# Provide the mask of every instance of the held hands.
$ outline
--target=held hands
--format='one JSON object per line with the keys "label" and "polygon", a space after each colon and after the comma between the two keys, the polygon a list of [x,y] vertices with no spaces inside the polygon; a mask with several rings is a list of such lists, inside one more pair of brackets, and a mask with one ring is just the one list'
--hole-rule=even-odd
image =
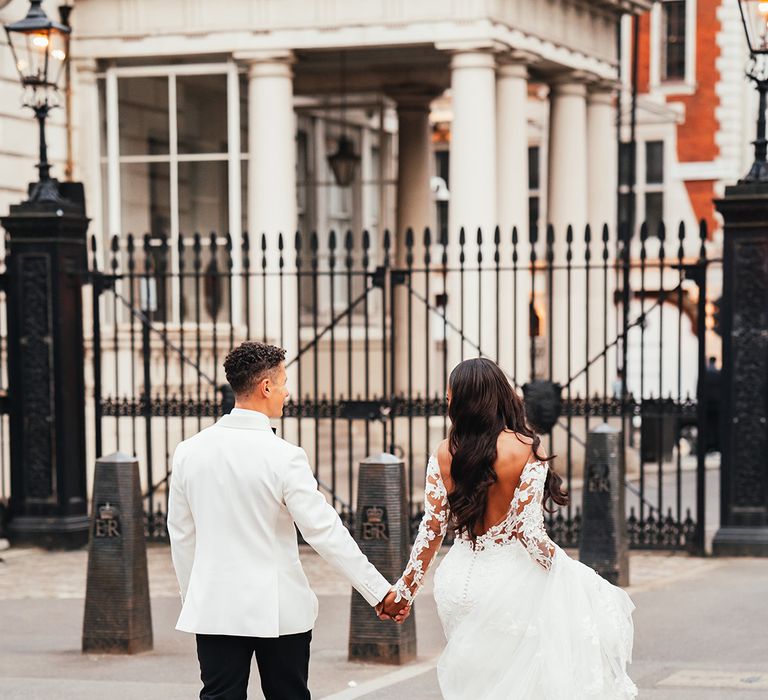
{"label": "held hands", "polygon": [[375,606],[376,613],[380,620],[392,620],[401,625],[410,615],[411,607],[407,600],[403,599],[395,603],[396,593],[392,589],[379,604]]}

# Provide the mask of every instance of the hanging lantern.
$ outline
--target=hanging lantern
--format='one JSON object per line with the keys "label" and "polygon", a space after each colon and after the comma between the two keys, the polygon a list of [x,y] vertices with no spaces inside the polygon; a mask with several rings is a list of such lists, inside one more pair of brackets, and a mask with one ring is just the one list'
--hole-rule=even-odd
{"label": "hanging lantern", "polygon": [[353,141],[346,136],[346,55],[341,51],[340,58],[340,69],[341,103],[340,117],[342,132],[339,138],[336,151],[327,158],[330,167],[334,175],[336,183],[341,187],[348,187],[354,180],[357,168],[361,158],[355,151]]}
{"label": "hanging lantern", "polygon": [[338,139],[337,149],[332,155],[328,156],[328,161],[334,175],[335,180],[340,187],[348,187],[354,180],[357,167],[362,158],[355,151],[353,142],[344,134]]}

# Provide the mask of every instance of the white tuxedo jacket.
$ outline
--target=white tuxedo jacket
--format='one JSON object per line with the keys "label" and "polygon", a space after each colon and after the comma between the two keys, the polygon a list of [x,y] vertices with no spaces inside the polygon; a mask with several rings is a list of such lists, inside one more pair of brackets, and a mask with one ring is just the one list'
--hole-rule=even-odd
{"label": "white tuxedo jacket", "polygon": [[174,453],[168,512],[168,529],[173,560],[182,596],[182,609],[176,629],[192,633],[268,637],[305,632],[313,627],[318,608],[317,599],[310,588],[299,559],[295,522],[306,541],[347,578],[372,606],[388,593],[390,585],[364,556],[333,509],[319,491],[304,450],[277,437],[271,430],[268,418],[259,412],[236,410],[179,445]]}

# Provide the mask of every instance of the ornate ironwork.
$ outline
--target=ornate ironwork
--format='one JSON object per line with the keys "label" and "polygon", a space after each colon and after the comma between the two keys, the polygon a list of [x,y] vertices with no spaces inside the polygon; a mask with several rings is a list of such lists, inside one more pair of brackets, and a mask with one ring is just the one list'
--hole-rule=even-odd
{"label": "ornate ironwork", "polygon": [[[147,495],[147,534],[153,538],[164,538],[165,485],[175,442],[210,424],[233,403],[221,393],[221,361],[229,348],[244,338],[267,339],[294,347],[288,360],[292,397],[285,405],[279,428],[305,446],[318,466],[319,484],[350,525],[353,521],[356,468],[361,458],[381,451],[404,457],[415,527],[420,504],[419,485],[426,457],[448,426],[446,392],[453,346],[473,355],[496,357],[505,350],[499,338],[480,338],[471,325],[488,316],[511,330],[527,327],[531,336],[512,342],[514,358],[499,362],[517,389],[530,379],[527,394],[532,420],[545,430],[551,427],[556,441],[557,467],[571,487],[578,488],[585,432],[598,421],[645,426],[621,443],[647,456],[650,423],[668,425],[676,471],[682,475],[681,440],[695,441],[698,399],[659,380],[679,358],[681,333],[690,333],[691,304],[682,283],[693,280],[706,301],[706,249],[698,260],[684,257],[685,227],[677,229],[678,253],[654,260],[645,252],[638,262],[615,256],[608,227],[600,235],[602,254],[592,257],[558,259],[553,242],[557,232],[547,231],[547,255],[518,250],[529,237],[512,232],[510,259],[504,260],[501,230],[492,237],[498,253],[476,262],[465,250],[471,237],[459,237],[458,267],[451,267],[447,232],[436,238],[427,230],[421,242],[413,232],[399,240],[406,266],[394,267],[392,232],[384,232],[381,251],[373,250],[369,233],[360,236],[361,255],[357,258],[353,234],[331,234],[325,244],[317,234],[295,236],[293,254],[282,237],[274,250],[265,236],[259,236],[259,255],[253,256],[248,235],[239,242],[213,235],[208,244],[197,235],[192,246],[180,238],[177,253],[180,269],[170,269],[170,245],[152,247],[151,266],[140,260],[141,246],[131,237],[113,240],[106,265],[111,288],[101,283],[94,292],[108,303],[94,303],[95,312],[111,306],[121,324],[118,329],[93,321],[101,334],[94,373],[110,391],[98,390],[97,416],[106,440],[130,442],[131,449],[145,450],[147,482],[155,484]],[[570,300],[586,274],[599,294],[582,298],[588,319],[601,314],[605,326],[600,338],[590,337],[588,326],[569,335],[553,331],[552,314],[565,312],[547,297],[540,314],[532,303],[529,322],[515,317],[503,290],[511,285],[518,297],[552,285]],[[665,330],[653,349],[659,366],[615,367],[625,355],[627,334],[635,333],[635,347],[648,345],[644,328],[661,320],[662,308],[678,315],[677,328]],[[650,501],[643,478],[627,497],[644,521],[672,501],[687,507],[689,499],[666,493],[677,486],[659,486]],[[578,503],[553,515],[549,525],[555,539],[565,546],[578,546],[581,524]],[[177,309],[170,307],[172,295],[157,296],[158,306],[150,312],[139,308],[142,288],[163,269],[162,286],[180,285],[182,296]],[[228,303],[236,286],[243,285],[247,307],[240,319]],[[443,330],[438,343],[435,335],[417,373],[415,344],[434,335],[438,326]],[[644,281],[631,289],[632,308],[622,306],[624,282],[631,273]],[[101,359],[106,352],[123,353],[112,378],[102,376],[113,364]],[[476,308],[467,307],[470,283],[484,290]],[[233,269],[233,247],[241,245],[242,270]],[[675,529],[684,531],[684,511],[674,508]],[[657,536],[635,539],[635,546],[656,546]],[[541,344],[542,319],[548,319],[548,349]],[[277,273],[264,266],[270,254],[278,262]],[[588,230],[583,233],[587,248],[598,240]],[[708,236],[705,225],[696,232],[701,246]],[[550,377],[563,372],[561,391]],[[552,359],[562,355],[568,376]],[[667,449],[654,452],[664,461],[670,455]],[[143,445],[152,435],[152,455]],[[417,245],[426,246],[422,259],[417,253]],[[338,254],[339,240],[343,240],[344,256]],[[495,299],[484,291],[496,288]],[[570,356],[578,349],[578,363]]]}
{"label": "ornate ironwork", "polygon": [[734,346],[732,376],[732,415],[736,417],[733,423],[732,451],[734,463],[739,467],[734,470],[731,485],[733,490],[732,503],[739,508],[765,508],[766,496],[762,489],[755,486],[765,481],[766,463],[766,397],[768,393],[768,326],[768,241],[741,241],[734,244],[734,262],[735,268],[733,297],[740,300],[733,310],[733,326],[732,333]]}
{"label": "ornate ironwork", "polygon": [[50,306],[50,273],[49,260],[46,255],[26,255],[20,260],[21,292],[21,341],[25,349],[21,356],[21,371],[23,388],[22,409],[27,425],[24,442],[25,480],[25,491],[28,498],[48,500],[55,494],[55,463],[53,457],[54,433],[55,428],[53,400],[52,317]]}

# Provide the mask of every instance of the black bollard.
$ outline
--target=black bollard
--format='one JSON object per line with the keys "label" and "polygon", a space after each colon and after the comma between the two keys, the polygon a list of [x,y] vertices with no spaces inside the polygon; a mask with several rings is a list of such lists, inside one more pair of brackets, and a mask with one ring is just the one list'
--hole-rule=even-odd
{"label": "black bollard", "polygon": [[[410,529],[404,463],[395,456],[386,453],[370,457],[360,463],[355,524],[355,539],[371,562],[386,579],[393,583],[399,578],[406,565],[410,550]],[[349,659],[401,665],[416,658],[416,636],[414,610],[403,624],[379,620],[371,607],[359,593],[353,590],[349,639]]]}
{"label": "black bollard", "polygon": [[621,431],[604,423],[589,432],[587,440],[580,548],[580,561],[594,569],[607,580],[616,585],[627,586],[629,582],[628,546],[626,528],[623,470],[620,461]]}
{"label": "black bollard", "polygon": [[86,595],[82,644],[82,653],[124,653],[131,654],[153,649],[153,642],[143,510],[138,465],[138,459],[119,453],[97,459],[95,468]]}

